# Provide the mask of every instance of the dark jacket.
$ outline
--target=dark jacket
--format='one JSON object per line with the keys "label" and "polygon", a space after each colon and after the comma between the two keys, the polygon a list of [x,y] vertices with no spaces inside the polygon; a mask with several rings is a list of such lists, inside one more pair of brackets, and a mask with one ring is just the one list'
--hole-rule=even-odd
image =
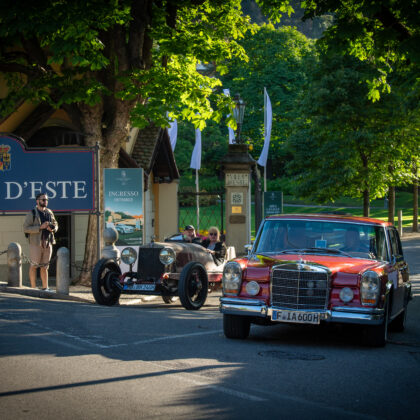
{"label": "dark jacket", "polygon": [[[212,255],[216,265],[221,265],[225,261],[227,250],[226,246],[224,242],[218,241],[220,242],[216,242],[214,250],[215,253],[213,254]],[[202,247],[208,248],[210,241],[209,239],[204,239],[201,243]]]}

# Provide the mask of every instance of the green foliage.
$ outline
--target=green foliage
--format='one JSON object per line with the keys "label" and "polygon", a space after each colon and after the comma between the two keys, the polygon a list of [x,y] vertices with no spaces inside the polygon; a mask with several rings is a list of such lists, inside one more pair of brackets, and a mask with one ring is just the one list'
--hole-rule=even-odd
{"label": "green foliage", "polygon": [[411,168],[413,159],[418,160],[419,151],[401,105],[401,99],[395,92],[374,103],[368,99],[368,88],[364,81],[375,76],[376,69],[367,63],[346,56],[327,54],[321,54],[319,63],[312,69],[311,78],[301,96],[299,104],[301,112],[300,118],[295,122],[293,135],[288,143],[288,149],[293,157],[288,166],[289,174],[295,181],[294,191],[296,195],[313,199],[316,203],[331,202],[344,195],[359,197],[368,190],[371,199],[384,196],[390,185],[399,185],[409,182],[412,177]]}
{"label": "green foliage", "polygon": [[224,88],[229,88],[232,96],[238,92],[246,103],[245,116],[241,136],[254,146],[253,155],[257,160],[264,144],[264,87],[266,87],[272,104],[273,118],[269,157],[272,177],[280,177],[284,172],[284,162],[286,158],[283,151],[282,145],[290,134],[291,123],[295,120],[294,109],[294,103],[307,77],[306,72],[309,62],[314,60],[315,55],[312,42],[293,28],[287,27],[276,29],[271,25],[262,25],[254,35],[247,35],[241,42],[250,60],[245,64],[236,59],[232,59],[227,63],[228,73],[221,77]]}

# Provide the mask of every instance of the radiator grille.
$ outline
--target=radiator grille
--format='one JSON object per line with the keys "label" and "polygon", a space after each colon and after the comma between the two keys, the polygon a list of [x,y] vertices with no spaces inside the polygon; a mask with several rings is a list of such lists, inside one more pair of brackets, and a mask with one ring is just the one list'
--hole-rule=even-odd
{"label": "radiator grille", "polygon": [[150,247],[139,247],[138,266],[138,278],[143,281],[148,281],[153,282],[160,278],[164,271],[164,265],[160,262],[159,258],[159,254],[163,247],[156,246]]}
{"label": "radiator grille", "polygon": [[278,267],[274,267],[272,273],[271,300],[273,307],[285,309],[302,310],[319,310],[326,309],[329,295],[329,279],[328,272],[318,268],[314,271],[308,270],[291,269],[286,269]]}

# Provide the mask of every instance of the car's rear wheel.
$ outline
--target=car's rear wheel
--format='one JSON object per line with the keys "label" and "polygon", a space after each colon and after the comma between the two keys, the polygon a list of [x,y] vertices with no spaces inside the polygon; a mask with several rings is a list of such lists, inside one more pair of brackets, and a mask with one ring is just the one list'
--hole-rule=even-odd
{"label": "car's rear wheel", "polygon": [[200,263],[190,262],[183,269],[180,276],[178,287],[178,292],[180,300],[185,309],[192,310],[198,310],[203,306],[206,300],[208,292],[208,277],[205,268]]}
{"label": "car's rear wheel", "polygon": [[165,304],[170,304],[176,301],[177,299],[178,301],[178,296],[172,296],[162,295],[162,300],[163,300]]}
{"label": "car's rear wheel", "polygon": [[114,281],[120,276],[121,272],[120,267],[111,259],[101,259],[95,266],[92,275],[92,292],[96,302],[102,305],[111,306],[118,303],[121,292],[114,284]]}
{"label": "car's rear wheel", "polygon": [[367,326],[364,329],[364,341],[368,346],[373,347],[384,347],[386,344],[388,334],[389,316],[389,302],[387,301],[385,305],[384,317],[381,324],[377,325]]}
{"label": "car's rear wheel", "polygon": [[237,315],[223,314],[223,325],[224,333],[227,338],[240,339],[245,339],[249,336],[250,330],[250,319],[247,317]]}

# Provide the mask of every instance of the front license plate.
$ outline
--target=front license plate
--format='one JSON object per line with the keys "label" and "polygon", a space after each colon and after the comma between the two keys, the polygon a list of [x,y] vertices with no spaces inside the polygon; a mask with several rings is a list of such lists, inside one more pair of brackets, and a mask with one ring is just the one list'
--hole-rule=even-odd
{"label": "front license plate", "polygon": [[273,310],[272,315],[272,321],[285,322],[295,323],[314,324],[320,324],[320,313],[312,312],[293,311],[285,310]]}
{"label": "front license plate", "polygon": [[125,285],[123,289],[126,290],[130,290],[149,291],[154,291],[155,289],[155,284],[133,284],[131,285]]}

